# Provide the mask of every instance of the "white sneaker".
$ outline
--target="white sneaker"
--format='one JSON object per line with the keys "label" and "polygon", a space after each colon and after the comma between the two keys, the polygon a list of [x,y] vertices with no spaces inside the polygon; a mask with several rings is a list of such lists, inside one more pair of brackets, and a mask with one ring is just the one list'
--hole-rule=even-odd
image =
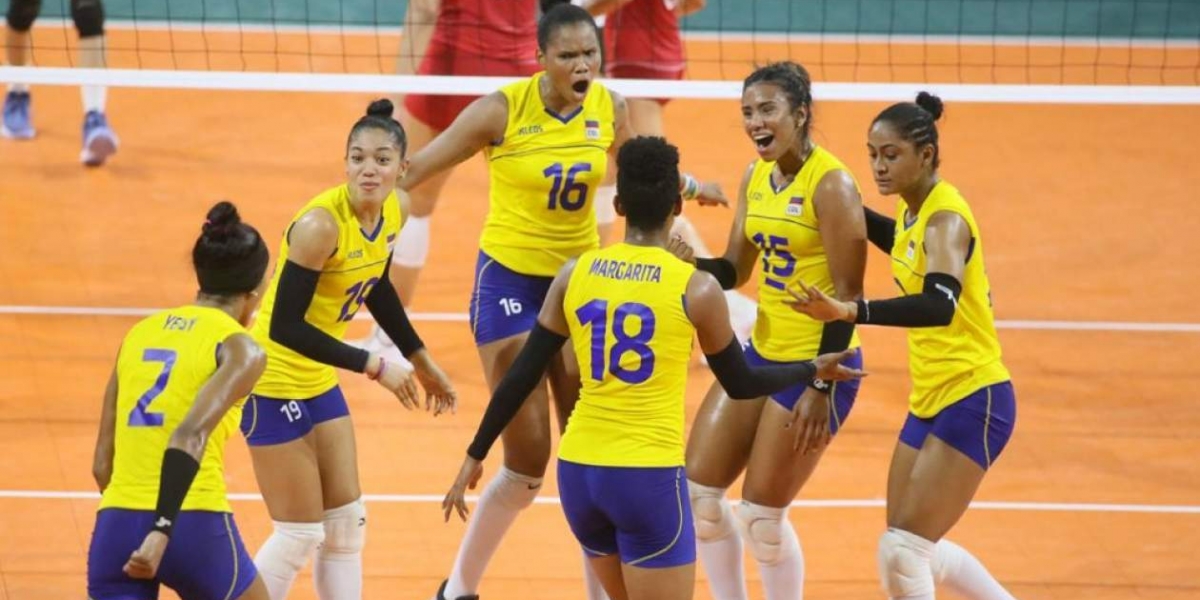
{"label": "white sneaker", "polygon": [[369,352],[378,354],[390,362],[397,362],[411,370],[413,365],[404,357],[396,346],[378,325],[373,325],[371,333],[366,337],[359,340],[347,341],[347,344],[360,348]]}

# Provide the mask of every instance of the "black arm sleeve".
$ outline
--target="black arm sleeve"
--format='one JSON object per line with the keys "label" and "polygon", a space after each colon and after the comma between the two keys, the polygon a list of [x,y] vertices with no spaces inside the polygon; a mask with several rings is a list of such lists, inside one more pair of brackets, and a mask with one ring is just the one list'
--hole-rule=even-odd
{"label": "black arm sleeve", "polygon": [[[424,344],[415,330],[399,298],[396,290],[390,279],[389,268],[385,268],[383,276],[376,284],[366,298],[365,304],[378,324],[395,344],[403,356],[407,358],[423,348]],[[392,264],[389,257],[388,265]]]}
{"label": "black arm sleeve", "polygon": [[[822,331],[822,335],[818,351],[818,355],[844,351],[848,348],[854,332],[855,324],[843,321],[833,321],[825,324]],[[827,393],[830,389],[830,383],[815,378],[809,385],[819,391]]]}
{"label": "black arm sleeve", "polygon": [[269,330],[270,339],[291,349],[310,359],[332,366],[356,372],[364,372],[370,355],[367,351],[346,344],[327,334],[306,321],[305,316],[316,290],[320,272],[303,267],[289,260],[282,267]]}
{"label": "black arm sleeve", "polygon": [[533,329],[515,360],[494,391],[474,438],[467,451],[468,455],[477,460],[484,460],[497,439],[541,380],[551,360],[567,341],[566,337],[550,331],[538,323]]}
{"label": "black arm sleeve", "polygon": [[737,400],[752,399],[772,394],[794,385],[811,379],[816,375],[817,369],[811,361],[765,366],[749,366],[736,336],[725,349],[715,354],[706,355],[710,368],[730,398]]}
{"label": "black arm sleeve", "polygon": [[730,261],[722,257],[716,258],[696,258],[695,265],[698,270],[704,271],[714,275],[723,290],[730,290],[736,288],[738,276],[735,265]]}
{"label": "black arm sleeve", "polygon": [[887,217],[864,206],[864,214],[866,222],[868,240],[886,253],[890,253],[894,244],[894,240],[896,223],[895,219]]}
{"label": "black arm sleeve", "polygon": [[160,483],[153,529],[169,536],[182,505],[199,469],[199,462],[184,450],[169,447],[164,454],[161,468]]}
{"label": "black arm sleeve", "polygon": [[905,327],[932,327],[949,325],[953,319],[957,306],[957,300],[961,293],[961,284],[956,278],[944,273],[930,273],[926,275],[922,293],[880,301],[859,300],[856,323]]}

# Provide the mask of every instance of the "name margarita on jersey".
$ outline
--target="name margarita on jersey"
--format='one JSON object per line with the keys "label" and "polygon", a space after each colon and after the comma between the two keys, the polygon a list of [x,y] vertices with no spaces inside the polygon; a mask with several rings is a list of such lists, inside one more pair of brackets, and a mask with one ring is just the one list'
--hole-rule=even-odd
{"label": "name margarita on jersey", "polygon": [[638,263],[629,263],[625,261],[613,260],[602,258],[595,258],[592,262],[588,274],[596,276],[622,281],[661,283],[662,270],[661,266]]}

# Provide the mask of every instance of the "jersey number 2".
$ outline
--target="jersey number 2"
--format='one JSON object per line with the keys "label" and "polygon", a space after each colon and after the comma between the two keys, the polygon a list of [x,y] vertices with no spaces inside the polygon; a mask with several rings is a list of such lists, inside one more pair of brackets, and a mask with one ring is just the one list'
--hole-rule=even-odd
{"label": "jersey number 2", "polygon": [[[655,355],[649,345],[655,331],[655,316],[651,308],[643,304],[635,302],[622,303],[614,309],[612,328],[615,344],[605,352],[606,335],[608,324],[608,300],[594,299],[575,311],[581,325],[592,325],[591,346],[591,377],[599,382],[604,378],[606,353],[608,364],[608,372],[627,384],[638,384],[647,380],[654,371]],[[630,352],[638,354],[639,364],[636,369],[627,369],[620,364],[622,356]],[[626,332],[626,321],[631,316],[637,316],[641,326],[635,334],[631,335]]]}
{"label": "jersey number 2", "polygon": [[152,387],[142,394],[129,414],[128,421],[128,427],[156,427],[164,425],[164,415],[160,413],[149,412],[148,407],[165,389],[176,361],[177,354],[175,350],[159,349],[145,349],[142,358],[144,362],[159,362],[163,363],[162,369]]}

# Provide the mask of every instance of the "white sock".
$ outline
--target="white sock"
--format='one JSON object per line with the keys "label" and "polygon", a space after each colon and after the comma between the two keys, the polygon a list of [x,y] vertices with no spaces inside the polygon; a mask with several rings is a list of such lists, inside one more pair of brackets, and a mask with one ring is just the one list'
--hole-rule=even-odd
{"label": "white sock", "polygon": [[422,268],[426,262],[430,245],[430,216],[410,216],[406,221],[395,244],[392,259],[394,264],[410,268]]}
{"label": "white sock", "polygon": [[476,594],[485,568],[520,511],[532,504],[541,487],[542,478],[527,477],[502,466],[498,473],[489,483],[483,492],[459,549],[445,591],[445,598],[452,599],[466,595]]}
{"label": "white sock", "polygon": [[[78,66],[82,68],[104,68],[106,63],[105,48],[105,39],[103,35],[80,38],[78,51],[79,55]],[[82,85],[81,90],[82,100],[85,113],[92,111],[105,112],[106,87],[95,85]]]}
{"label": "white sock", "polygon": [[744,572],[743,545],[742,538],[737,532],[732,511],[724,499],[725,489],[705,486],[689,481],[688,486],[692,502],[698,542],[698,553],[709,582],[710,593],[714,600],[748,600],[748,594]]}
{"label": "white sock", "polygon": [[28,84],[22,83],[10,83],[7,89],[11,92],[19,92],[27,93],[29,92],[29,88]]}
{"label": "white sock", "polygon": [[940,584],[945,583],[946,587],[963,596],[972,600],[1016,600],[993,576],[979,560],[962,547],[944,538],[936,545],[931,565],[935,583]]}
{"label": "white sock", "polygon": [[325,540],[319,551],[314,567],[314,582],[318,597],[322,600],[362,600],[362,551],[365,543],[366,523],[366,513],[364,503],[360,499],[346,505],[325,511],[323,521],[325,532]]}
{"label": "white sock", "polygon": [[739,530],[750,545],[762,578],[766,600],[798,600],[803,598],[804,564],[803,555],[798,538],[787,516],[787,508],[768,507],[743,501],[738,508]]}
{"label": "white sock", "polygon": [[602,585],[599,578],[591,567],[589,555],[585,551],[583,554],[583,562],[584,582],[587,600],[610,600]]}
{"label": "white sock", "polygon": [[255,556],[254,562],[266,586],[271,600],[283,600],[287,597],[296,576],[316,551],[324,539],[325,531],[322,523],[274,522],[274,530]]}
{"label": "white sock", "polygon": [[105,111],[106,92],[107,88],[103,86],[89,85],[82,85],[81,90],[82,99],[85,115],[87,112],[96,111],[102,113]]}

